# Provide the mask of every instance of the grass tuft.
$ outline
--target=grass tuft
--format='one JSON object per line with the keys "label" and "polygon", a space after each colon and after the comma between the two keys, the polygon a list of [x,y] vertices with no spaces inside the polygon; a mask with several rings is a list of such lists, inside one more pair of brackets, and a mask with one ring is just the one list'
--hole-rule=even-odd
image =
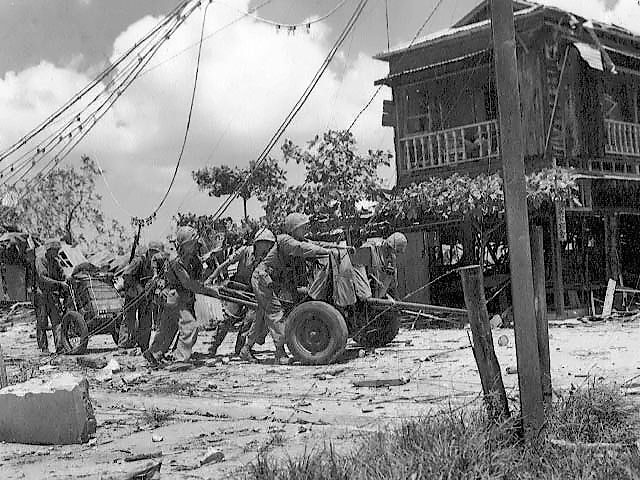
{"label": "grass tuft", "polygon": [[[390,431],[381,431],[365,437],[351,452],[339,452],[330,444],[294,458],[281,459],[267,449],[259,451],[257,458],[248,468],[245,475],[246,480],[341,480],[500,479],[526,480],[538,478],[640,480],[640,456],[636,445],[638,430],[633,418],[634,412],[616,387],[593,383],[584,388],[574,389],[555,402],[548,416],[547,437],[573,443],[570,449],[546,442],[535,451],[525,445],[518,435],[518,428],[514,419],[497,426],[488,421],[482,412],[451,409],[436,416],[413,421],[408,421]],[[605,448],[599,449],[587,448],[586,443],[609,443],[620,444],[620,448],[613,449]]]}

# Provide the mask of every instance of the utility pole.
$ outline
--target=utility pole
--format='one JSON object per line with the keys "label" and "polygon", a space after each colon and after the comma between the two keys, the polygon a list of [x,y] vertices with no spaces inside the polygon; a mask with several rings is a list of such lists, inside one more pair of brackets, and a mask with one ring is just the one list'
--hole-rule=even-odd
{"label": "utility pole", "polygon": [[536,324],[526,189],[520,103],[516,54],[515,32],[512,0],[490,0],[491,20],[494,50],[496,84],[497,88],[501,152],[504,186],[506,218],[510,261],[510,271],[521,409],[524,434],[528,442],[535,443],[544,421],[544,414]]}

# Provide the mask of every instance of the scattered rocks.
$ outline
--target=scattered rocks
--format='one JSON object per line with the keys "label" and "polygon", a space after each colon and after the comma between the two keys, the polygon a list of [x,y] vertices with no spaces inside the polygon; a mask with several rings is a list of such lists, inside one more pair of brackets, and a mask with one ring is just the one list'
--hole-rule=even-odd
{"label": "scattered rocks", "polygon": [[152,435],[152,442],[156,443],[161,442],[165,439],[160,435]]}
{"label": "scattered rocks", "polygon": [[198,462],[200,466],[201,466],[213,463],[218,463],[224,461],[225,457],[223,452],[217,449],[212,448],[207,451],[205,455],[199,458]]}

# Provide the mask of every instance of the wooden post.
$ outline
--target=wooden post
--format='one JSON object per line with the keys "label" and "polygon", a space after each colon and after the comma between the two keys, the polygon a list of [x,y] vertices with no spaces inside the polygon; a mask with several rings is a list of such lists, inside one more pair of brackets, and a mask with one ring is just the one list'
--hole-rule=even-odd
{"label": "wooden post", "polygon": [[562,254],[562,244],[558,236],[558,234],[555,221],[551,221],[551,234],[553,250],[552,249],[553,267],[554,306],[556,314],[556,318],[562,318],[565,314],[564,291],[563,273]]}
{"label": "wooden post", "polygon": [[500,149],[504,182],[505,206],[510,262],[510,270],[521,409],[525,438],[532,443],[536,443],[544,422],[544,414],[534,301],[525,176],[519,88],[516,55],[515,31],[512,0],[490,0],[491,18],[497,89],[500,136]]}
{"label": "wooden post", "polygon": [[464,296],[473,337],[473,352],[477,364],[482,386],[490,417],[497,421],[503,420],[509,417],[509,410],[500,368],[494,349],[491,329],[484,291],[482,268],[476,264],[468,267],[463,267],[458,270],[461,277]]}
{"label": "wooden post", "polygon": [[4,357],[1,345],[0,346],[0,389],[8,386],[8,380],[5,362],[4,361]]}
{"label": "wooden post", "polygon": [[540,359],[541,376],[543,400],[548,407],[551,404],[552,396],[552,387],[550,369],[550,358],[548,328],[547,315],[544,260],[543,229],[541,226],[533,226],[531,233],[531,248],[534,292],[535,296],[536,322],[537,332],[538,348]]}

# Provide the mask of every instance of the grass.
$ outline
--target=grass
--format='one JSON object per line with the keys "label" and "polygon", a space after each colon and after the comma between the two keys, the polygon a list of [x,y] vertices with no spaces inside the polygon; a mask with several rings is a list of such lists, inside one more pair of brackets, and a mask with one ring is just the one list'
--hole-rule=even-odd
{"label": "grass", "polygon": [[154,429],[159,428],[164,425],[170,422],[173,418],[175,411],[169,410],[163,410],[153,407],[150,409],[142,411],[142,416],[140,424],[148,426]]}
{"label": "grass", "polygon": [[600,442],[623,444],[621,449],[599,448],[595,450],[582,445],[576,448],[559,447],[545,441],[536,452],[525,445],[518,436],[515,420],[499,425],[491,424],[480,411],[449,410],[443,414],[405,423],[390,431],[380,431],[367,437],[350,452],[337,452],[331,444],[294,458],[282,459],[267,451],[261,451],[245,473],[245,480],[345,480],[494,479],[625,479],[633,480],[640,479],[640,455],[636,444],[638,427],[633,416],[635,412],[627,403],[616,387],[600,384],[591,384],[584,388],[574,389],[555,401],[548,416],[547,437],[581,444]]}

